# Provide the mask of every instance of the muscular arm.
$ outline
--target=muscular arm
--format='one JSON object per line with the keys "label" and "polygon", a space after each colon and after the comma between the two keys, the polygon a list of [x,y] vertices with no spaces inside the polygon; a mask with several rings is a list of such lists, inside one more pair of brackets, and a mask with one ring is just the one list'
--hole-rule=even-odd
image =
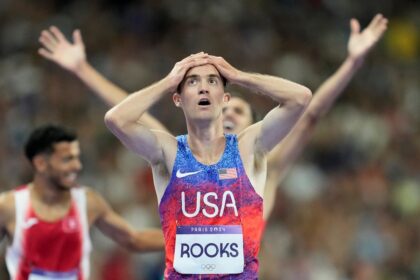
{"label": "muscular arm", "polygon": [[334,102],[357,71],[360,64],[353,59],[348,57],[336,72],[323,83],[315,93],[313,99],[304,113],[290,133],[286,137],[283,141],[272,150],[269,155],[269,162],[270,168],[274,169],[278,172],[283,173],[287,172],[287,167],[292,163],[301,152],[304,146],[312,135],[313,128],[318,122],[319,118],[329,110]]}
{"label": "muscular arm", "polygon": [[137,231],[126,222],[123,218],[113,211],[106,201],[98,194],[90,190],[87,191],[88,203],[88,207],[91,217],[93,217],[93,224],[98,227],[100,231],[123,247],[130,250],[139,252],[160,251],[164,249],[164,240],[162,231],[159,229],[153,229]]}
{"label": "muscular arm", "polygon": [[342,64],[335,73],[326,80],[316,91],[312,100],[302,116],[298,121],[295,126],[282,142],[269,153],[267,185],[264,196],[265,200],[264,210],[264,214],[267,218],[272,209],[274,201],[273,199],[277,185],[283,178],[291,166],[299,155],[311,136],[315,126],[323,115],[329,111],[331,107],[357,72],[360,67],[363,63],[365,57],[382,36],[387,27],[387,19],[378,13],[372,20],[368,27],[361,32],[359,24],[354,18],[351,22],[351,33],[348,45],[348,55]]}
{"label": "muscular arm", "polygon": [[211,63],[215,65],[219,71],[230,83],[235,84],[248,89],[253,92],[259,93],[275,100],[279,105],[267,114],[263,121],[256,124],[245,130],[240,137],[253,138],[250,142],[254,143],[256,147],[250,147],[252,151],[261,152],[264,154],[271,150],[289,131],[298,119],[310,100],[311,96],[311,92],[308,88],[293,82],[278,77],[244,72],[236,69],[220,57],[211,57]]}
{"label": "muscular arm", "polygon": [[163,151],[163,147],[161,142],[168,138],[167,135],[160,134],[156,131],[151,130],[142,123],[137,121],[147,110],[161,98],[172,91],[167,80],[164,79],[144,89],[134,93],[125,99],[106,113],[105,118],[105,122],[107,126],[116,137],[128,148],[132,151],[140,155],[153,165],[163,162],[164,156]]}
{"label": "muscular arm", "polygon": [[[43,30],[39,39],[43,47],[39,49],[39,54],[45,58],[55,63],[64,69],[74,74],[88,87],[110,107],[114,106],[128,96],[128,93],[107,79],[89,64],[86,57],[85,47],[79,30],[73,31],[73,43],[70,43],[64,36],[59,29],[53,26],[48,30]],[[149,128],[158,130],[167,131],[165,126],[155,118],[146,112],[139,121]]]}
{"label": "muscular arm", "polygon": [[149,108],[165,95],[175,93],[187,70],[193,67],[207,63],[206,59],[207,55],[203,53],[199,53],[188,57],[181,61],[176,63],[169,75],[156,83],[146,88],[132,94],[125,99],[106,113],[105,122],[107,126],[129,149],[143,157],[153,165],[161,164],[165,158],[164,149],[176,149],[176,140],[173,136],[150,129],[137,121]]}
{"label": "muscular arm", "polygon": [[376,15],[367,28],[360,32],[360,27],[357,21],[353,19],[351,22],[351,34],[348,45],[348,56],[338,70],[321,85],[315,93],[313,98],[308,107],[291,132],[284,140],[281,144],[276,147],[269,155],[269,164],[275,169],[277,173],[286,170],[286,166],[291,164],[300,153],[303,147],[311,135],[312,129],[318,121],[320,117],[326,113],[343,91],[360,67],[367,53],[374,47],[385,31],[387,26],[387,20],[381,15]]}
{"label": "muscular arm", "polygon": [[[271,76],[255,74],[246,74],[248,75],[240,85],[267,96],[275,100],[279,105],[268,113],[261,122],[254,124],[255,128],[245,130],[246,137],[255,137],[255,152],[263,151],[264,153],[269,151],[283,139],[294,125],[311,99],[311,92],[308,88],[281,78]],[[255,136],[253,131],[256,132]]]}

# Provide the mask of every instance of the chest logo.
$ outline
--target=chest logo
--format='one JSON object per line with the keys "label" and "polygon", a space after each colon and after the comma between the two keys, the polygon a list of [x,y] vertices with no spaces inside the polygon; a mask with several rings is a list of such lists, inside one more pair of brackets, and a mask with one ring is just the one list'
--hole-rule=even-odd
{"label": "chest logo", "polygon": [[28,229],[32,227],[33,226],[38,223],[38,219],[36,218],[30,218],[25,221],[24,222],[22,226],[24,229]]}
{"label": "chest logo", "polygon": [[[181,206],[182,212],[185,217],[192,218],[196,217],[201,211],[205,217],[212,218],[218,216],[223,218],[226,208],[230,208],[235,216],[238,217],[238,210],[233,192],[229,191],[225,191],[223,194],[221,200],[216,192],[209,192],[202,195],[201,191],[196,193],[195,202],[195,210],[192,212],[194,201],[194,197],[188,197],[186,200],[186,196],[185,192],[181,192]],[[187,211],[188,207],[190,209]]]}
{"label": "chest logo", "polygon": [[62,221],[62,227],[63,231],[69,233],[76,232],[78,229],[78,224],[75,218],[71,217],[68,217]]}
{"label": "chest logo", "polygon": [[202,170],[195,171],[191,172],[184,172],[184,173],[180,171],[182,170],[178,169],[176,173],[176,177],[179,178],[181,178],[196,174],[202,172]]}

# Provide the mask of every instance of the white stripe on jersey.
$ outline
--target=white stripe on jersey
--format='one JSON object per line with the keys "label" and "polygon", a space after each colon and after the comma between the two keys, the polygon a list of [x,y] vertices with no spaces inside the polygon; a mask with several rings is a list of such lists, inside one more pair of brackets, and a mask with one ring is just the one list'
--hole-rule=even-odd
{"label": "white stripe on jersey", "polygon": [[[16,275],[20,265],[23,253],[22,238],[25,227],[24,221],[29,211],[29,188],[27,185],[26,187],[19,189],[14,192],[15,202],[15,227],[12,245],[7,247],[6,258],[6,263],[8,271],[12,280],[16,279]],[[81,266],[83,279],[88,279],[90,274],[90,254],[92,246],[91,239],[90,240],[87,212],[86,189],[83,187],[76,187],[71,190],[72,198],[76,205],[76,209],[80,216],[80,222],[82,227],[83,235],[82,243],[83,242]]]}

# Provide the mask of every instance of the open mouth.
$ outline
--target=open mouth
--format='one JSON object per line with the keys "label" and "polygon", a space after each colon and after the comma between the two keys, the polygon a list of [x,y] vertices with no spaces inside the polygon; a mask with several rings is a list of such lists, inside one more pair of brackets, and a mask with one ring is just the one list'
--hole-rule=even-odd
{"label": "open mouth", "polygon": [[235,123],[231,122],[233,121],[225,120],[223,123],[223,125],[224,129],[230,131],[234,130],[235,126]]}
{"label": "open mouth", "polygon": [[204,98],[203,98],[199,100],[198,105],[201,106],[209,106],[211,104],[209,100],[210,99]]}
{"label": "open mouth", "polygon": [[71,181],[73,182],[77,180],[78,174],[73,172],[69,174],[68,174],[65,176],[66,180]]}

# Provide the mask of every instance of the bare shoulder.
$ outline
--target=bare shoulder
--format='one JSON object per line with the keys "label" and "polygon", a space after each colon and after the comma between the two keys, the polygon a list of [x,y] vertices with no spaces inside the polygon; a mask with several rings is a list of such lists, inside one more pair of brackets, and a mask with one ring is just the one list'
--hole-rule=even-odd
{"label": "bare shoulder", "polygon": [[10,218],[14,217],[15,209],[15,204],[14,191],[8,191],[6,192],[0,193],[0,217],[2,221],[3,222],[7,222]]}
{"label": "bare shoulder", "polygon": [[86,187],[82,187],[85,189],[86,195],[87,204],[88,208],[101,208],[105,202],[106,205],[106,203],[102,195],[100,194],[92,188],[87,186],[84,186]]}
{"label": "bare shoulder", "polygon": [[94,223],[97,219],[99,217],[105,212],[108,207],[108,205],[102,196],[96,191],[93,188],[89,187],[82,187],[85,189],[86,195],[87,208],[88,214],[89,224],[90,224]]}
{"label": "bare shoulder", "polygon": [[81,187],[85,190],[86,196],[88,203],[90,203],[90,201],[95,201],[99,196],[100,198],[100,194],[91,187],[87,186],[85,186]]}

